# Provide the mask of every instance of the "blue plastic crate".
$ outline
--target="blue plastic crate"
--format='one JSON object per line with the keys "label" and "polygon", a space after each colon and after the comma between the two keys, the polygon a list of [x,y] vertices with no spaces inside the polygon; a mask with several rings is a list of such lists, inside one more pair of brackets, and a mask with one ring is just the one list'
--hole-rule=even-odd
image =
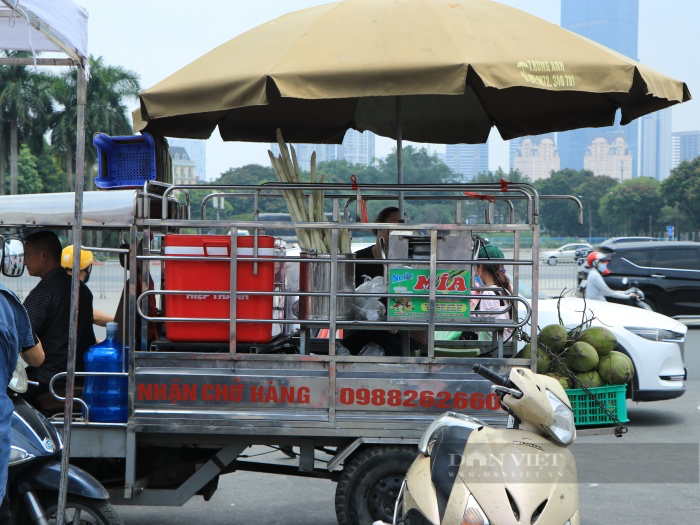
{"label": "blue plastic crate", "polygon": [[151,134],[145,133],[143,135],[123,136],[109,136],[105,134],[99,134],[94,137],[93,142],[97,149],[98,163],[98,177],[93,180],[99,189],[123,188],[135,188],[142,187],[146,181],[156,180],[156,165],[155,142]]}

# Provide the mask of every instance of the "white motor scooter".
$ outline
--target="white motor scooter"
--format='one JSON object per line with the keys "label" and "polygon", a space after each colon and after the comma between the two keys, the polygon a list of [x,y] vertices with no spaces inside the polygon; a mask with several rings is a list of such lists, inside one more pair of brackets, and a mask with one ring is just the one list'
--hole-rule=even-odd
{"label": "white motor scooter", "polygon": [[579,525],[577,471],[573,456],[567,448],[576,438],[574,417],[567,394],[556,379],[534,373],[526,368],[513,368],[508,377],[501,376],[479,365],[474,365],[474,371],[494,383],[492,389],[498,393],[502,407],[509,415],[507,428],[493,428],[475,418],[451,412],[439,416],[426,430],[419,443],[419,454],[406,475],[397,502],[393,523],[407,525]]}

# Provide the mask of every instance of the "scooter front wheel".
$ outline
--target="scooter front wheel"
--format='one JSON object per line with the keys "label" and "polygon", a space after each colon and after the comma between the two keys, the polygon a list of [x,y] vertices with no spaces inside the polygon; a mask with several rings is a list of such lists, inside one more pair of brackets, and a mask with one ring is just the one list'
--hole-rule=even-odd
{"label": "scooter front wheel", "polygon": [[[123,525],[123,522],[112,506],[105,500],[95,500],[68,494],[67,497],[64,523],[86,525]],[[54,493],[46,493],[42,494],[41,501],[46,512],[47,520],[50,525],[57,523],[57,510],[58,492]]]}

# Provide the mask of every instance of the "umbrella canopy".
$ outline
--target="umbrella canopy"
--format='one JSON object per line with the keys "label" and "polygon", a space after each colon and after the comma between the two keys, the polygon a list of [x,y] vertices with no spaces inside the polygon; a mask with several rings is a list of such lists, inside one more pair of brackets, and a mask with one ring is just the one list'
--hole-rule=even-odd
{"label": "umbrella canopy", "polygon": [[[382,136],[431,143],[484,143],[494,125],[504,139],[555,131],[612,125],[619,107],[623,125],[640,116],[691,99],[687,86],[605,47],[517,9],[488,0],[346,0],[290,13],[253,29],[223,44],[141,94],[141,108],[134,113],[135,128],[173,137],[208,138],[218,125],[223,140],[275,142],[275,129],[280,128],[286,141],[312,143],[341,143],[347,129],[368,130]],[[396,108],[398,96],[401,102],[400,129]]]}

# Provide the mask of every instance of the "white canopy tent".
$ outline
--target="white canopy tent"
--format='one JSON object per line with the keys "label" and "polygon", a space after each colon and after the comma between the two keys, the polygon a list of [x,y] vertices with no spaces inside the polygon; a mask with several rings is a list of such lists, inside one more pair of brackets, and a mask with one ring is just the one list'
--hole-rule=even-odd
{"label": "white canopy tent", "polygon": [[84,7],[70,0],[5,0],[0,0],[0,50],[24,50],[36,52],[60,52],[66,55],[75,63],[83,63],[87,58],[87,38],[88,14]]}
{"label": "white canopy tent", "polygon": [[[88,14],[85,8],[71,0],[0,0],[0,51],[30,51],[33,57],[25,58],[0,56],[0,65],[52,65],[77,67],[77,131],[76,150],[75,219],[73,227],[74,251],[79,254],[82,231],[83,171],[85,152],[85,132],[84,125],[88,69],[87,33],[88,23]],[[63,452],[57,518],[59,525],[63,524],[66,496],[68,463],[70,450],[70,427],[72,412],[77,333],[79,276],[79,257],[75,257],[73,261],[71,302],[73,306],[70,319],[68,359],[64,416]],[[43,58],[36,55],[42,52],[60,53],[68,58]]]}

